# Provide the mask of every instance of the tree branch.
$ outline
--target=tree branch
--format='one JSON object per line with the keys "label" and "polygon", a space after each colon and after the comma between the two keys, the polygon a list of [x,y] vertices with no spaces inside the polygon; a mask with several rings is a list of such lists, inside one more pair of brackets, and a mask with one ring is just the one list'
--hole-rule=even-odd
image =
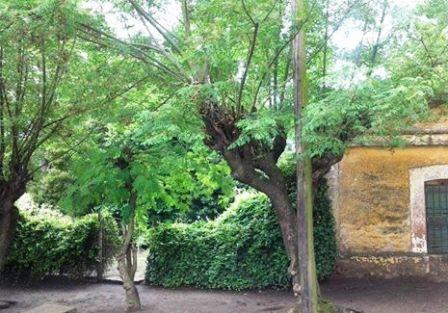
{"label": "tree branch", "polygon": [[149,14],[138,4],[133,0],[128,0],[128,1],[137,12],[137,13],[150,23],[159,33],[173,48],[177,53],[182,54],[181,51],[177,45],[170,37],[170,35],[168,35],[168,31],[161,25]]}
{"label": "tree branch", "polygon": [[254,27],[254,29],[252,39],[250,42],[250,46],[244,72],[242,77],[238,94],[236,101],[237,109],[237,114],[240,115],[242,110],[242,98],[245,85],[249,70],[253,57],[255,49],[258,33],[259,28],[259,24],[255,22]]}

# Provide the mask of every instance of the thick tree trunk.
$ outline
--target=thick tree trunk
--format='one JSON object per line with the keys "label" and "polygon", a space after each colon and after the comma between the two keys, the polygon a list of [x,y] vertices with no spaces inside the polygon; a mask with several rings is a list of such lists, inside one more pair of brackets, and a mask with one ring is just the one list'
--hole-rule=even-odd
{"label": "thick tree trunk", "polygon": [[296,296],[300,290],[300,280],[298,268],[297,232],[296,221],[296,213],[292,205],[287,191],[286,186],[279,186],[275,189],[273,185],[272,191],[268,195],[269,198],[275,211],[277,220],[280,226],[283,241],[290,263],[288,271],[292,278],[293,290]]}
{"label": "thick tree trunk", "polygon": [[0,204],[1,208],[0,217],[0,272],[2,272],[8,255],[9,250],[13,240],[17,222],[18,220],[18,209],[14,205],[14,201],[11,199],[2,199]]}
{"label": "thick tree trunk", "polygon": [[0,274],[3,270],[5,265],[9,250],[13,241],[18,219],[18,210],[14,205],[16,200],[22,196],[25,191],[24,185],[19,185],[15,183],[7,182],[4,181],[0,183],[1,186],[0,191]]}
{"label": "thick tree trunk", "polygon": [[240,182],[250,186],[268,196],[275,211],[277,219],[281,229],[285,249],[290,260],[289,272],[292,276],[294,292],[298,293],[299,285],[297,242],[296,213],[289,197],[286,181],[277,165],[278,159],[286,147],[286,134],[281,134],[273,139],[273,146],[269,149],[265,146],[257,142],[250,142],[240,147],[229,149],[230,145],[239,137],[240,133],[232,113],[222,106],[216,105],[210,102],[203,105],[201,112],[205,127],[205,131],[208,136],[206,140],[207,145],[222,155],[231,169],[233,177]]}

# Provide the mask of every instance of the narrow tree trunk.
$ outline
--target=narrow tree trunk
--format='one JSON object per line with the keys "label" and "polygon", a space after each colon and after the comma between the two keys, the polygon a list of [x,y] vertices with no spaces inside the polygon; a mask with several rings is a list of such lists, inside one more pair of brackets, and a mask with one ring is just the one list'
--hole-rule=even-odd
{"label": "narrow tree trunk", "polygon": [[[302,109],[308,103],[305,40],[304,26],[299,33],[294,39],[293,45],[294,98],[295,124],[295,138],[297,162],[297,205],[299,268],[300,273],[301,291],[300,300],[297,304],[297,309],[302,313],[318,313],[318,289],[314,251],[313,228],[313,202],[312,179],[312,169],[310,156],[307,153],[307,148],[303,139],[302,116]],[[294,0],[292,4],[293,17],[297,25],[301,25],[305,19],[305,6],[303,0]]]}
{"label": "narrow tree trunk", "polygon": [[15,200],[12,198],[7,197],[0,200],[0,274],[3,270],[5,265],[9,250],[11,246],[13,240],[16,227],[18,219],[18,209],[14,205]]}
{"label": "narrow tree trunk", "polygon": [[104,277],[104,266],[103,259],[104,259],[103,255],[104,249],[103,244],[104,246],[103,229],[103,222],[101,210],[99,210],[98,213],[99,228],[98,239],[98,254],[97,275],[97,279],[98,281],[102,281]]}
{"label": "narrow tree trunk", "polygon": [[[133,252],[128,252],[125,254],[121,254],[117,257],[118,269],[123,282],[123,287],[125,291],[126,299],[126,312],[133,312],[141,310],[141,306],[139,294],[134,282],[134,276],[135,272],[133,273],[132,269],[132,265],[127,263],[127,254]],[[130,246],[129,251],[133,250]]]}
{"label": "narrow tree trunk", "polygon": [[373,47],[368,71],[367,75],[371,77],[373,70],[376,63],[377,55],[379,50],[381,38],[381,33],[382,35],[384,21],[385,19],[388,6],[389,3],[388,0],[384,0],[383,5],[380,21],[380,22],[375,43]]}
{"label": "narrow tree trunk", "polygon": [[128,221],[122,221],[122,246],[117,257],[118,268],[125,292],[126,298],[126,312],[133,312],[141,310],[141,304],[139,294],[134,282],[135,273],[137,268],[137,253],[132,241],[133,239],[135,219],[136,199],[137,198],[135,193],[131,192],[129,204],[129,208],[131,211]]}

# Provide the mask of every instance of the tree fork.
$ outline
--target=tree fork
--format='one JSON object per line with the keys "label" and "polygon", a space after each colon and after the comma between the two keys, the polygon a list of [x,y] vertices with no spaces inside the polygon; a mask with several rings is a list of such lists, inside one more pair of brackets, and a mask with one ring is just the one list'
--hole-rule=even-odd
{"label": "tree fork", "polygon": [[[289,197],[287,186],[284,178],[276,162],[285,149],[286,143],[285,137],[277,136],[274,140],[273,147],[267,151],[259,147],[256,142],[247,143],[243,146],[232,149],[227,148],[239,137],[240,133],[232,113],[224,108],[207,101],[202,107],[200,111],[205,127],[205,132],[208,136],[205,142],[207,146],[221,154],[230,168],[235,179],[267,195],[270,200],[276,215],[277,220],[279,224],[285,249],[290,261],[290,265],[288,271],[292,278],[294,291],[297,293],[299,284],[297,241],[296,214],[293,206]],[[256,171],[261,171],[266,175],[261,175]]]}

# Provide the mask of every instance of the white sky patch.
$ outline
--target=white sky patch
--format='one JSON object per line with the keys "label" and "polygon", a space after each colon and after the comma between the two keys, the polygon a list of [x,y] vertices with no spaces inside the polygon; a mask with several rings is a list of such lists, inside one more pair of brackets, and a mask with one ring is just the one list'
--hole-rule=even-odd
{"label": "white sky patch", "polygon": [[[88,0],[82,4],[82,7],[90,10],[94,13],[99,13],[105,16],[105,20],[119,38],[126,39],[133,35],[140,33],[147,34],[147,30],[139,18],[131,17],[128,13],[125,18],[114,8],[113,3],[95,0]],[[357,47],[363,35],[362,28],[359,21],[348,20],[339,30],[334,33],[331,42],[338,48],[352,50]],[[181,9],[178,1],[174,0],[165,0],[162,10],[153,11],[153,16],[166,28],[170,30],[179,24],[179,19],[181,15]],[[393,6],[408,10],[414,9],[416,5],[423,3],[426,0],[389,0],[389,7]],[[382,39],[388,35],[392,28],[393,23],[390,15],[387,15],[383,25],[384,30],[382,35]],[[364,39],[367,44],[372,44],[376,39],[375,33],[367,33]],[[150,27],[150,30],[156,39],[161,40],[163,39],[154,28]],[[338,6],[338,0],[334,0],[334,5]]]}
{"label": "white sky patch", "polygon": [[426,0],[390,0],[391,3],[398,6],[405,8],[413,9],[414,8],[419,4],[425,3],[423,2]]}
{"label": "white sky patch", "polygon": [[[363,36],[362,27],[363,29],[362,21],[358,20],[348,19],[340,28],[340,29],[333,34],[331,41],[334,46],[341,49],[354,50],[359,44]],[[426,0],[389,0],[389,6],[386,12],[390,12],[392,8],[398,8],[409,12],[415,8],[418,4],[422,4]],[[380,42],[390,34],[392,30],[394,22],[392,17],[390,14],[386,14],[382,27],[382,32]],[[373,45],[377,39],[377,31],[369,32],[364,36],[364,44]],[[377,16],[378,22],[379,23],[380,16]]]}
{"label": "white sky patch", "polygon": [[[118,38],[125,39],[140,33],[147,34],[147,30],[140,18],[127,14],[123,15],[114,7],[112,3],[93,0],[89,0],[82,3],[82,8],[89,10],[95,14],[100,14],[104,16],[107,24],[111,28]],[[181,9],[177,0],[167,0],[164,5],[162,10],[152,11],[153,15],[157,21],[169,31],[178,25],[181,14]],[[159,40],[163,39],[161,35],[152,26],[148,24],[148,27],[154,37]]]}
{"label": "white sky patch", "polygon": [[388,72],[384,66],[380,66],[373,71],[372,75],[378,77],[383,80],[388,78],[390,76]]}
{"label": "white sky patch", "polygon": [[[114,7],[112,3],[98,0],[88,0],[83,3],[83,8],[90,10],[94,13],[103,15],[107,23],[118,37],[122,39],[126,39],[140,33],[145,34],[149,34],[145,26],[137,15],[122,14]],[[343,24],[333,35],[331,39],[331,44],[337,49],[348,51],[352,51],[359,46],[361,39],[363,40],[363,45],[372,45],[376,43],[377,37],[377,30],[372,30],[363,35],[363,22],[351,18],[346,20]],[[342,60],[338,60],[331,70],[330,68],[329,83],[344,88],[359,83],[366,78],[365,70],[361,70],[356,68],[353,63]],[[156,20],[169,31],[180,24],[181,10],[178,0],[165,0],[161,10],[154,10],[151,12]],[[389,0],[389,7],[384,21],[382,27],[382,32],[380,42],[386,38],[393,31],[394,21],[390,13],[393,8],[397,8],[406,12],[410,12],[419,4],[423,3],[426,0]],[[389,75],[384,67],[374,69],[373,75],[381,78],[385,78]],[[163,38],[154,28],[147,24],[152,35],[157,40],[162,42]],[[235,80],[240,80],[244,71],[244,64],[241,63],[235,76]],[[343,0],[332,0],[333,5],[330,10],[338,10]],[[284,19],[284,32],[289,28],[289,14],[285,14]],[[381,16],[376,16],[378,23]],[[331,82],[333,76],[335,81]]]}

